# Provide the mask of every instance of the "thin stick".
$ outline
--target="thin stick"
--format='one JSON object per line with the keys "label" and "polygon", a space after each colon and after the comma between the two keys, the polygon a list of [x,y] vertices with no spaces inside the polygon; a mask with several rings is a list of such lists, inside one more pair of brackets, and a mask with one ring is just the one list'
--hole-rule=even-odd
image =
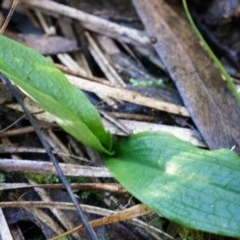
{"label": "thin stick", "polygon": [[[52,163],[44,161],[36,161],[24,159],[25,160],[20,160],[0,158],[0,170],[8,172],[18,171],[23,172],[29,173],[50,174],[57,174],[56,170],[53,165]],[[65,176],[73,176],[94,177],[106,177],[108,178],[112,176],[106,167],[94,167],[76,164],[71,164],[59,163],[60,167],[62,171]]]}
{"label": "thin stick", "polygon": [[77,213],[91,240],[97,240],[97,238],[96,234],[93,229],[90,225],[86,218],[85,214],[84,214],[80,205],[79,204],[77,199],[72,190],[68,181],[63,173],[63,172],[58,162],[53,154],[49,145],[46,140],[46,136],[38,126],[36,122],[28,110],[25,106],[23,101],[21,97],[18,94],[13,87],[13,86],[10,81],[5,77],[1,76],[1,77],[4,81],[9,89],[17,100],[23,109],[27,117],[31,123],[35,130],[36,134],[37,134],[39,139],[46,150],[47,153],[58,174],[58,176],[64,185],[76,209]]}
{"label": "thin stick", "polygon": [[129,90],[115,85],[110,86],[110,85],[100,83],[87,80],[86,79],[68,75],[66,75],[68,79],[72,84],[81,89],[99,94],[103,94],[106,96],[114,98],[120,100],[122,100],[144,106],[179,115],[187,117],[189,116],[189,114],[185,107],[184,107],[163,101],[159,99],[155,99],[144,96],[138,92]]}
{"label": "thin stick", "polygon": [[13,14],[15,10],[18,3],[18,0],[13,0],[11,8],[8,14],[6,19],[3,24],[3,25],[0,30],[0,34],[4,34],[3,33],[5,30],[11,18],[11,17]]}
{"label": "thin stick", "polygon": [[[142,204],[138,204],[130,208],[123,210],[119,212],[113,213],[112,215],[103,217],[99,219],[91,221],[90,223],[92,227],[97,227],[105,225],[110,224],[117,222],[128,220],[137,217],[142,216],[153,212],[146,206]],[[83,226],[77,226],[75,228],[50,239],[51,240],[56,240],[70,235],[83,229]]]}
{"label": "thin stick", "polygon": [[[71,183],[70,185],[72,189],[88,191],[93,191],[91,190],[100,191],[104,191],[118,193],[118,194],[122,193],[126,193],[126,191],[120,184],[114,183]],[[59,183],[53,184],[38,184],[20,183],[4,183],[0,185],[0,191],[7,190],[19,189],[30,188],[38,187],[50,189],[62,189],[64,188],[63,184]]]}

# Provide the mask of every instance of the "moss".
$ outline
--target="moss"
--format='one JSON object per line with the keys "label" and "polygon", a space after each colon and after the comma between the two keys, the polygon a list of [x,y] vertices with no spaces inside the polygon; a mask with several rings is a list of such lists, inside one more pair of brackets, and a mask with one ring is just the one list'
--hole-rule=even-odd
{"label": "moss", "polygon": [[5,175],[4,174],[0,172],[0,183],[4,183],[5,181]]}
{"label": "moss", "polygon": [[182,230],[180,234],[179,232],[180,238],[182,240],[204,240],[204,233],[200,231],[192,230],[186,228],[182,228]]}
{"label": "moss", "polygon": [[59,183],[59,179],[58,176],[54,175],[46,174],[33,174],[27,173],[29,174],[25,174],[26,178],[30,179],[39,184],[48,184]]}

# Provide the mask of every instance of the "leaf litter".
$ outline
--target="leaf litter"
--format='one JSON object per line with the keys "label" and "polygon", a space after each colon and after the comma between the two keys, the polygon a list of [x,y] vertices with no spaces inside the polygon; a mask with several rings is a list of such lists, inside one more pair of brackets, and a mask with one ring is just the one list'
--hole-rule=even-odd
{"label": "leaf litter", "polygon": [[[162,62],[152,50],[151,44],[155,42],[154,37],[147,37],[132,5],[127,1],[113,1],[112,5],[104,3],[95,6],[85,2],[78,5],[72,0],[69,6],[50,1],[31,1],[23,0],[16,11],[19,16],[13,16],[5,33],[10,35],[19,40],[19,32],[29,40],[28,34],[34,34],[37,39],[48,38],[39,51],[45,54],[63,71],[72,79],[77,87],[85,91],[90,100],[101,110],[114,117],[112,121],[104,120],[106,128],[115,134],[126,135],[119,127],[131,128],[134,133],[141,132],[144,123],[148,131],[153,128],[173,133],[179,137],[192,142],[199,146],[205,146],[203,139],[195,126],[182,102],[176,104],[174,99],[179,98],[178,91],[172,86],[170,90],[160,89],[157,93],[151,89],[132,88],[130,81],[131,77],[138,82],[164,80],[165,83],[171,85],[171,81]],[[29,207],[25,208],[28,214],[26,220],[21,216],[25,215],[21,211],[17,217],[11,218],[5,207],[3,210],[7,219],[6,229],[11,229],[11,235],[15,227],[10,223],[19,224],[21,231],[29,231],[29,235],[25,234],[26,240],[32,234],[30,230],[34,225],[36,229],[41,229],[43,238],[48,238],[58,235],[80,224],[70,211],[46,211],[34,209],[34,201],[49,202],[53,204],[60,201],[67,202],[69,198],[66,193],[59,189],[55,191],[43,191],[34,186],[36,180],[40,184],[46,181],[48,174],[36,179],[36,170],[21,164],[17,159],[32,160],[32,165],[44,164],[39,170],[42,174],[49,173],[45,154],[37,152],[29,153],[29,151],[17,152],[18,147],[29,149],[33,147],[41,148],[31,127],[26,119],[22,119],[10,130],[0,132],[1,148],[14,147],[17,151],[1,153],[1,160],[11,160],[11,164],[4,171],[5,181],[2,185],[9,183],[29,182],[30,186],[26,189],[4,190],[2,197],[4,201],[13,201],[22,200],[29,203]],[[86,167],[96,167],[87,177],[83,174],[78,174],[79,178],[72,177],[71,181],[80,185],[86,183],[96,184],[95,191],[88,190],[75,193],[91,207],[98,205],[99,209],[89,210],[89,219],[95,219],[97,215],[104,216],[109,214],[109,209],[120,212],[136,204],[136,200],[128,194],[98,188],[97,184],[103,184],[114,181],[108,179],[110,175],[103,166],[100,156],[90,149],[83,146],[61,131],[56,126],[48,117],[42,123],[53,150],[59,153],[59,160],[68,166],[70,170],[81,169],[83,162]],[[158,217],[153,213],[140,219],[101,227],[97,231],[99,238],[103,236],[108,239],[160,239],[165,238],[184,239],[185,230],[174,231],[180,227]],[[0,125],[3,129],[22,116],[17,104],[6,98],[0,108],[1,121]],[[39,108],[32,110],[30,105],[26,104],[37,119],[43,111]],[[9,1],[3,1],[2,7],[4,15],[9,6]],[[72,238],[79,239],[88,239],[82,232],[80,236],[75,233]],[[224,128],[235,129],[228,121],[224,121]],[[50,185],[58,184],[56,178],[48,178]],[[201,233],[202,238],[214,239],[214,236]],[[21,225],[21,221],[31,222],[30,226]],[[14,130],[13,134],[8,137],[4,134]],[[157,107],[158,100],[163,105],[162,109]],[[213,123],[209,123],[208,128],[215,127]],[[57,43],[50,40],[55,38],[59,39]],[[79,13],[74,15],[74,9],[78,9]],[[20,19],[24,19],[22,25],[18,24]],[[50,45],[54,45],[54,49],[51,53]],[[64,39],[70,39],[67,46]],[[116,59],[125,59],[124,66],[122,61]],[[21,208],[21,204],[12,206]],[[59,16],[60,10],[64,17]],[[143,120],[147,115],[149,120]],[[119,78],[118,82],[111,81]],[[172,109],[181,109],[176,112]],[[99,176],[104,168],[103,175]],[[150,25],[145,25],[146,30]],[[209,97],[214,97],[212,92]],[[207,145],[211,146],[206,139]],[[72,221],[72,225],[67,224]],[[95,176],[96,171],[99,175]]]}

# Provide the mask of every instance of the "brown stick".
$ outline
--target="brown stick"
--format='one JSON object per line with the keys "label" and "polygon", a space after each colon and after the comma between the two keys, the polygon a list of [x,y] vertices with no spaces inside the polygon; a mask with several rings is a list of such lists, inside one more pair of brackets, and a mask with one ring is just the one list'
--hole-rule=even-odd
{"label": "brown stick", "polygon": [[[30,173],[52,174],[57,174],[55,169],[52,163],[48,162],[40,161],[22,160],[6,159],[0,159],[0,170],[3,171],[10,172],[14,171],[18,171]],[[111,177],[111,175],[107,169],[108,168],[102,167],[94,167],[71,164],[67,164],[61,163],[59,164],[62,170],[64,175],[69,176],[75,176],[96,177]]]}
{"label": "brown stick", "polygon": [[73,8],[52,1],[46,0],[22,0],[21,3],[23,3],[34,9],[38,8],[50,15],[56,16],[56,15],[69,17],[80,21],[83,27],[94,32],[96,32],[128,43],[137,44],[135,43],[146,45],[150,44],[149,38],[145,34],[144,32],[119,25],[106,20]]}

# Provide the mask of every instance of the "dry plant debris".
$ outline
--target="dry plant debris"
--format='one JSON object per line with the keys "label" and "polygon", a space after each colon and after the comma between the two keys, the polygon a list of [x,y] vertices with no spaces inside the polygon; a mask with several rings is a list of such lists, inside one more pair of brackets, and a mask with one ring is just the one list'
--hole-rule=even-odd
{"label": "dry plant debris", "polygon": [[[169,132],[182,139],[202,147],[206,145],[191,119],[190,114],[206,139],[208,135],[215,142],[206,144],[214,148],[223,142],[214,133],[209,134],[209,130],[218,128],[216,118],[220,120],[223,115],[215,115],[210,124],[206,122],[216,103],[212,102],[209,109],[204,108],[200,89],[206,87],[196,81],[196,85],[182,86],[179,79],[186,76],[171,67],[172,61],[176,61],[174,53],[177,49],[172,49],[171,54],[158,47],[159,41],[168,41],[160,38],[156,28],[151,29],[151,20],[162,21],[175,32],[177,39],[170,39],[180,48],[183,43],[189,54],[177,52],[187,62],[186,57],[201,64],[197,72],[191,71],[191,65],[182,66],[185,72],[189,66],[189,77],[199,78],[208,80],[214,75],[220,77],[216,70],[211,68],[212,64],[200,50],[194,51],[192,44],[198,44],[189,31],[189,27],[181,16],[176,14],[164,1],[155,1],[150,4],[146,1],[134,1],[134,6],[128,1],[79,1],[21,0],[17,7],[4,34],[35,49],[50,58],[66,75],[71,83],[86,93],[101,113],[105,127],[117,137],[148,130],[156,130]],[[45,238],[55,239],[71,234],[72,239],[88,239],[87,235],[81,231],[81,224],[74,213],[74,207],[55,174],[52,164],[48,162],[45,152],[34,133],[34,129],[25,117],[18,103],[14,102],[2,83],[0,83],[0,176],[1,185],[0,220],[1,225],[0,234],[5,239],[17,239],[20,235],[22,239]],[[142,205],[114,181],[96,152],[83,146],[60,130],[46,113],[26,98],[25,104],[38,121],[47,136],[47,140],[58,159],[65,175],[69,177],[72,188],[84,204],[82,206],[87,215],[91,225],[95,227],[99,239],[192,239],[191,234],[199,239],[216,239],[213,236],[201,233],[195,235],[173,223],[161,218]],[[221,129],[225,129],[227,133],[234,135],[240,125],[233,120],[226,126],[226,122],[229,118],[236,119],[237,110],[223,118],[224,125]],[[207,94],[211,100],[216,95],[221,103],[220,107],[227,109],[226,101],[234,107],[230,96],[217,95],[216,90],[209,85]],[[1,4],[0,19],[3,23],[12,1],[3,0]],[[188,109],[184,107],[178,92],[171,82],[169,74],[181,90],[180,92]],[[156,14],[155,4],[159,6],[160,2],[164,8],[158,10],[162,17]],[[152,49],[154,45],[163,62]],[[137,81],[137,87],[132,86],[131,80]],[[187,105],[185,99],[196,102]],[[160,79],[162,85],[155,87]],[[135,11],[137,10],[145,28]],[[226,142],[232,144],[231,140],[225,139]],[[168,32],[163,37],[169,38]],[[177,27],[172,21],[178,22]],[[216,126],[211,123],[215,120]],[[167,51],[171,48],[166,46]]]}

